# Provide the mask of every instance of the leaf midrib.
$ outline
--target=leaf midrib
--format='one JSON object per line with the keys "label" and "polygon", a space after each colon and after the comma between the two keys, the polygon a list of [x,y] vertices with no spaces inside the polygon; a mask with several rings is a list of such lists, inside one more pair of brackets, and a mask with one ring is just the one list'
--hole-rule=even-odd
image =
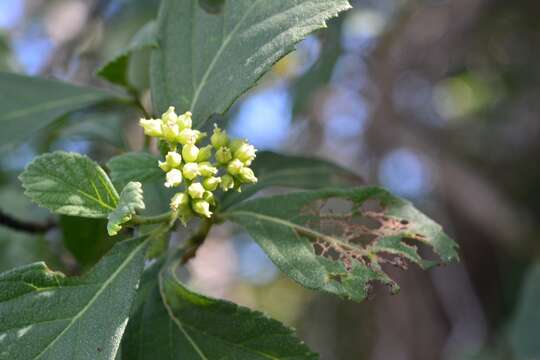
{"label": "leaf midrib", "polygon": [[[160,274],[159,286],[159,290],[162,300],[164,306],[169,316],[177,325],[180,330],[186,337],[188,341],[192,346],[201,358],[203,360],[209,360],[196,343],[184,327],[184,324],[175,315],[173,311],[166,300],[166,295],[163,288],[163,274]],[[237,343],[235,343],[212,334],[198,328],[192,325],[186,324],[185,325],[190,328],[196,330],[208,336],[219,340],[233,346],[234,347],[238,347],[249,352],[256,353],[271,360],[278,360],[280,359],[271,355],[252,349]],[[179,281],[173,273],[172,277],[174,281]]]}
{"label": "leaf midrib", "polygon": [[279,218],[249,211],[236,210],[222,213],[220,215],[227,218],[229,216],[236,214],[242,215],[249,216],[262,220],[264,220],[278,224],[295,229],[297,229],[312,236],[320,238],[334,245],[342,247],[346,247],[353,251],[361,253],[365,255],[369,255],[369,252],[368,252],[362,248],[352,246],[346,242],[304,226]]}
{"label": "leaf midrib", "polygon": [[[115,209],[114,207],[108,204],[88,193],[80,189],[75,185],[67,181],[63,178],[53,173],[49,172],[47,168],[43,167],[46,176],[51,178],[60,183],[70,188],[75,192],[80,194],[84,196],[88,199],[93,201],[99,205],[111,211]],[[104,182],[102,182],[102,179],[100,179],[101,184],[110,195],[110,191]],[[56,191],[48,189],[46,193],[59,192],[64,192],[64,190],[60,190]],[[85,172],[88,177],[88,172],[84,163],[80,166],[83,167]],[[89,180],[93,185],[97,195],[100,193],[95,189],[95,185],[89,176]],[[28,192],[44,193],[44,191],[30,190]],[[114,205],[115,200],[114,197],[110,197]],[[99,179],[101,174],[97,174],[97,176]],[[36,176],[34,177],[40,178],[40,176]],[[107,185],[112,186],[112,183]]]}
{"label": "leaf midrib", "polygon": [[74,316],[70,322],[63,331],[58,334],[40,353],[33,358],[33,360],[37,360],[61,338],[73,325],[78,319],[82,317],[87,310],[92,306],[97,299],[110,284],[127,265],[133,258],[138,251],[146,244],[146,240],[141,242],[130,254],[121,264],[118,268],[103,284],[96,293],[82,309]]}
{"label": "leaf midrib", "polygon": [[[221,44],[210,64],[206,70],[202,78],[197,87],[190,105],[190,111],[194,111],[194,110],[203,87],[206,86],[207,81],[210,74],[213,70],[217,62],[225,48],[226,48],[234,35],[243,24],[245,20],[252,11],[258,4],[262,0],[255,0],[246,11],[242,17],[225,38]],[[198,126],[200,128],[207,120],[203,120]],[[225,27],[225,18],[222,26]],[[192,64],[193,69],[195,64]]]}

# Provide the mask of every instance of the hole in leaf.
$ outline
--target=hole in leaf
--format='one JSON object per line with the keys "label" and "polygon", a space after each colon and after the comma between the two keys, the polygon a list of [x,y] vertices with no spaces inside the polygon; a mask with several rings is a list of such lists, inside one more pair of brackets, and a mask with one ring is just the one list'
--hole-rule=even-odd
{"label": "hole in leaf", "polygon": [[360,210],[365,213],[366,212],[370,212],[381,213],[384,211],[384,207],[382,205],[379,200],[373,199],[368,199],[361,204]]}
{"label": "hole in leaf", "polygon": [[342,275],[340,274],[330,274],[330,280],[337,281],[335,282],[341,283],[342,281]]}
{"label": "hole in leaf", "polygon": [[[349,276],[353,276],[352,271],[356,268],[367,268],[380,276],[389,287],[392,293],[396,293],[399,289],[396,283],[387,279],[398,269],[406,270],[410,264],[417,264],[421,266],[432,265],[428,262],[420,261],[419,253],[423,259],[438,258],[428,245],[429,238],[425,235],[410,230],[416,226],[409,219],[401,218],[387,212],[387,207],[383,206],[379,200],[371,199],[358,204],[350,200],[338,198],[330,198],[322,201],[318,200],[303,207],[300,212],[303,226],[311,230],[295,230],[299,236],[308,240],[312,243],[314,254],[332,262],[340,263],[346,273],[334,273],[335,267],[327,267],[329,279],[341,283]],[[369,295],[371,289],[371,284],[367,284],[366,291]],[[418,252],[421,245],[421,254]],[[371,275],[376,280],[376,275]]]}

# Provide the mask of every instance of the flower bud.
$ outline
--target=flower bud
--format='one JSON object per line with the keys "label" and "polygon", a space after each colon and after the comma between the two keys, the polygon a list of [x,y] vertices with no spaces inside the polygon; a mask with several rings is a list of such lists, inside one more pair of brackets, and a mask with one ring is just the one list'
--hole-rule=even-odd
{"label": "flower bud", "polygon": [[189,207],[189,196],[185,193],[176,193],[172,198],[170,204],[170,208],[174,211],[175,211],[181,208],[188,207]]}
{"label": "flower bud", "polygon": [[171,170],[171,168],[167,162],[158,161],[158,166],[165,172],[169,172],[167,171]]}
{"label": "flower bud", "polygon": [[163,121],[162,124],[161,128],[163,135],[163,136],[167,141],[172,142],[176,141],[176,139],[179,134],[179,129],[177,124],[173,121]]}
{"label": "flower bud", "polygon": [[218,163],[223,164],[223,165],[228,163],[232,158],[232,156],[231,152],[229,148],[225,146],[223,146],[217,150],[215,156]]}
{"label": "flower bud", "polygon": [[198,155],[197,162],[204,162],[208,161],[211,157],[213,148],[212,145],[207,145],[207,146],[200,148],[199,154]]}
{"label": "flower bud", "polygon": [[231,141],[230,146],[229,146],[232,152],[235,153],[240,147],[242,145],[247,143],[247,140],[243,139],[235,139]]}
{"label": "flower bud", "polygon": [[205,190],[202,184],[197,182],[193,183],[188,187],[188,192],[191,198],[196,199],[200,199],[203,197]]}
{"label": "flower bud", "polygon": [[214,131],[212,136],[211,137],[211,144],[217,149],[227,145],[229,143],[229,139],[227,135],[226,131],[224,131],[215,125]]}
{"label": "flower bud", "polygon": [[259,180],[255,177],[253,170],[247,167],[242,167],[244,168],[240,169],[238,176],[243,183],[255,183]]}
{"label": "flower bud", "polygon": [[210,218],[212,214],[213,213],[209,210],[210,208],[210,204],[206,201],[202,200],[198,200],[193,203],[193,210],[197,213],[205,217]]}
{"label": "flower bud", "polygon": [[170,106],[166,112],[162,114],[162,119],[164,123],[176,123],[176,122],[178,118],[177,114],[175,112],[175,108],[174,106]]}
{"label": "flower bud", "polygon": [[181,130],[192,127],[192,113],[188,111],[188,112],[185,113],[179,116],[178,117],[176,121],[180,129]]}
{"label": "flower bud", "polygon": [[216,167],[212,166],[210,162],[201,162],[200,164],[199,162],[199,167],[200,175],[204,177],[210,177],[215,175],[218,173],[218,169]]}
{"label": "flower bud", "polygon": [[169,151],[165,157],[166,163],[171,169],[173,168],[177,168],[181,165],[182,159],[181,155],[178,153],[173,151]]}
{"label": "flower bud", "polygon": [[180,219],[180,220],[185,227],[187,223],[194,215],[193,211],[190,206],[183,206],[178,208],[175,212],[175,216]]}
{"label": "flower bud", "polygon": [[203,180],[203,185],[206,190],[211,191],[215,191],[219,185],[221,181],[221,178],[217,177],[209,177]]}
{"label": "flower bud", "polygon": [[198,130],[193,130],[196,135],[196,143],[200,142],[202,140],[207,137],[207,133],[206,132],[202,132]]}
{"label": "flower bud", "polygon": [[191,180],[195,179],[196,177],[200,175],[200,171],[199,166],[197,163],[187,163],[183,166],[182,171],[183,175],[186,179]]}
{"label": "flower bud", "polygon": [[195,144],[196,140],[196,133],[191,129],[187,128],[180,131],[178,137],[177,135],[176,141],[183,145],[188,144]]}
{"label": "flower bud", "polygon": [[254,146],[246,143],[244,143],[235,151],[234,152],[234,156],[235,158],[240,160],[245,163],[250,163],[255,159],[256,155],[256,150]]}
{"label": "flower bud", "polygon": [[179,186],[182,182],[182,172],[177,169],[173,169],[166,173],[166,181],[164,185],[169,188]]}
{"label": "flower bud", "polygon": [[231,175],[227,174],[226,174],[221,177],[221,186],[222,190],[226,192],[227,191],[233,188],[234,188],[234,179]]}
{"label": "flower bud", "polygon": [[239,159],[235,159],[231,161],[230,161],[227,167],[227,172],[232,175],[237,175],[244,166],[244,164]]}
{"label": "flower bud", "polygon": [[182,147],[182,156],[186,162],[194,162],[197,160],[199,152],[199,148],[196,146],[192,144],[187,144]]}
{"label": "flower bud", "polygon": [[144,130],[144,133],[149,136],[154,137],[158,137],[162,136],[162,121],[159,119],[140,119],[139,124]]}
{"label": "flower bud", "polygon": [[215,198],[212,192],[206,190],[203,196],[203,200],[207,202],[212,206],[215,206],[216,204]]}

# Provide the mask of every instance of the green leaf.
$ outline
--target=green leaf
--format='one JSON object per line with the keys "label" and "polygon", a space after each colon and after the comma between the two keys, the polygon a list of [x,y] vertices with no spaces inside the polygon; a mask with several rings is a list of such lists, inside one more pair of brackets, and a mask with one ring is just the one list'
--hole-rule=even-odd
{"label": "green leaf", "polygon": [[182,358],[181,348],[182,335],[168,314],[164,306],[159,292],[158,275],[164,262],[161,261],[156,263],[144,272],[134,305],[132,313],[122,341],[122,359],[129,360],[147,360],[174,358]]}
{"label": "green leaf", "polygon": [[34,77],[30,77],[9,73],[0,72],[0,119],[0,126],[2,130],[0,134],[0,149],[5,150],[15,144],[26,140],[34,134],[49,125],[58,118],[67,113],[76,110],[110,99],[114,98],[113,94],[98,89],[81,87],[57,81]]}
{"label": "green leaf", "polygon": [[60,216],[59,223],[62,233],[63,242],[65,246],[83,268],[93,265],[114,245],[114,241],[107,234],[106,226],[108,221],[104,219],[94,219],[70,216]]}
{"label": "green leaf", "polygon": [[[172,309],[178,318],[171,318],[162,300],[158,283],[158,274],[163,264],[160,261],[145,271],[130,320],[122,342],[122,359],[150,360],[171,358],[194,359],[286,359],[307,359],[318,358],[295,338],[293,332],[275,320],[269,319],[262,314],[225,301],[208,298],[190,291],[180,284],[176,279],[165,276],[164,282],[167,288],[167,293],[176,307]],[[181,321],[183,332],[175,321]],[[266,351],[266,356],[262,355]]]}
{"label": "green leaf", "polygon": [[56,152],[42,155],[34,159],[20,176],[26,195],[37,204],[60,214],[96,218],[103,218],[116,208],[119,196],[107,175],[99,165],[86,156],[80,154],[58,151]]}
{"label": "green leaf", "polygon": [[155,180],[162,179],[164,180],[164,173],[158,166],[158,159],[154,156],[145,152],[131,152],[114,157],[110,159],[107,165],[111,172],[111,178],[113,182],[117,187],[122,188],[130,181],[138,181],[143,183]]}
{"label": "green leaf", "polygon": [[328,161],[314,158],[280,154],[269,151],[263,151],[258,153],[252,167],[258,179],[258,183],[242,187],[242,192],[235,192],[231,191],[224,194],[221,203],[222,208],[226,208],[251,196],[262,189],[273,186],[287,187],[303,189],[314,189],[331,186],[360,184],[364,181],[357,175],[339,166]]}
{"label": "green leaf", "polygon": [[49,270],[44,263],[36,263],[0,274],[0,360],[69,360],[73,359],[86,360],[106,360],[113,359],[116,353],[128,319],[129,311],[143,267],[146,242],[144,237],[119,243],[85,276],[78,278],[67,278],[63,274]]}
{"label": "green leaf", "polygon": [[148,294],[145,303],[139,307],[130,325],[123,348],[123,358],[128,359],[159,359],[163,358],[202,359],[247,359],[251,360],[262,359],[316,359],[317,355],[312,352],[294,336],[294,332],[277,321],[266,317],[262,314],[223,300],[212,299],[193,292],[184,287],[175,277],[171,267],[166,267],[160,278],[161,295],[156,282],[144,282],[141,291]]}
{"label": "green leaf", "polygon": [[13,68],[13,62],[11,54],[11,47],[9,41],[8,35],[2,31],[0,31],[0,71],[6,71]]}
{"label": "green leaf", "polygon": [[517,359],[536,359],[540,358],[540,344],[538,341],[538,335],[540,331],[540,263],[536,263],[531,269],[526,277],[521,294],[521,298],[517,306],[517,311],[511,327],[510,340],[510,344]]}
{"label": "green leaf", "polygon": [[97,75],[113,83],[123,86],[129,86],[128,75],[128,64],[130,55],[135,52],[157,47],[157,43],[155,31],[156,25],[154,21],[151,21],[146,24],[136,33],[127,47],[119,52],[116,56],[104,64],[101,68],[96,71]]}
{"label": "green leaf", "polygon": [[[0,272],[26,264],[45,259],[52,262],[56,265],[56,258],[52,253],[50,245],[43,234],[29,234],[25,232],[17,231],[4,226],[0,226]],[[10,185],[0,187],[0,208],[2,212],[17,219],[32,221],[44,224],[48,218],[47,212],[34,206],[27,197],[25,197],[18,187]]]}
{"label": "green leaf", "polygon": [[108,215],[107,231],[110,236],[117,235],[122,228],[122,225],[131,220],[137,210],[141,210],[145,208],[142,185],[140,182],[129,182],[123,189],[121,192],[118,204],[115,210]]}
{"label": "green leaf", "polygon": [[244,227],[282,271],[305,287],[338,295],[342,297],[358,301],[365,299],[374,280],[388,285],[395,294],[400,288],[382,269],[381,265],[387,263],[404,268],[407,261],[418,265],[422,268],[428,268],[436,262],[424,260],[418,253],[417,245],[428,245],[446,263],[457,260],[456,244],[442,231],[441,227],[414,208],[410,202],[396,197],[381,188],[368,187],[348,189],[326,189],[262,198],[242,203],[219,215]]}
{"label": "green leaf", "polygon": [[198,0],[164,0],[161,5],[157,26],[159,48],[153,51],[151,63],[151,86],[155,112],[160,114],[170,105],[175,106],[180,114],[189,110],[193,113],[194,126],[200,128],[213,113],[223,114],[235,100],[255,84],[259,78],[267,72],[275,62],[294,49],[295,44],[317,29],[325,27],[325,21],[350,8],[348,0],[284,0],[278,1],[256,0],[226,0],[220,13],[211,14],[201,7]]}
{"label": "green leaf", "polygon": [[323,90],[326,86],[330,86],[335,66],[342,57],[343,51],[342,47],[343,17],[339,17],[334,21],[332,21],[329,28],[320,39],[322,46],[321,52],[316,63],[304,74],[295,81],[292,85],[292,92],[294,96],[293,105],[293,120],[300,118],[299,113],[307,113],[312,102],[316,100],[315,95]]}

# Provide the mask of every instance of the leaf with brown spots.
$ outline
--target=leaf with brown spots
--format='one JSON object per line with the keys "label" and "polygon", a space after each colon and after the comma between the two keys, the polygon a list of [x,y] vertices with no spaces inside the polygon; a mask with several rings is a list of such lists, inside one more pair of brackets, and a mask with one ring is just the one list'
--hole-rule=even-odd
{"label": "leaf with brown spots", "polygon": [[[415,263],[424,270],[438,263],[448,263],[458,259],[457,244],[443,232],[441,227],[416,209],[410,202],[394,196],[385,190],[374,187],[347,189],[328,189],[303,192],[257,199],[240,204],[220,214],[223,217],[239,224],[247,230],[281,270],[305,287],[338,295],[345,298],[360,301],[366,298],[374,280],[388,285],[393,293],[399,292],[399,287],[384,271],[385,264],[392,265],[405,269],[408,263]],[[418,245],[424,245],[432,249],[440,260],[436,261],[428,260],[418,252]]]}

